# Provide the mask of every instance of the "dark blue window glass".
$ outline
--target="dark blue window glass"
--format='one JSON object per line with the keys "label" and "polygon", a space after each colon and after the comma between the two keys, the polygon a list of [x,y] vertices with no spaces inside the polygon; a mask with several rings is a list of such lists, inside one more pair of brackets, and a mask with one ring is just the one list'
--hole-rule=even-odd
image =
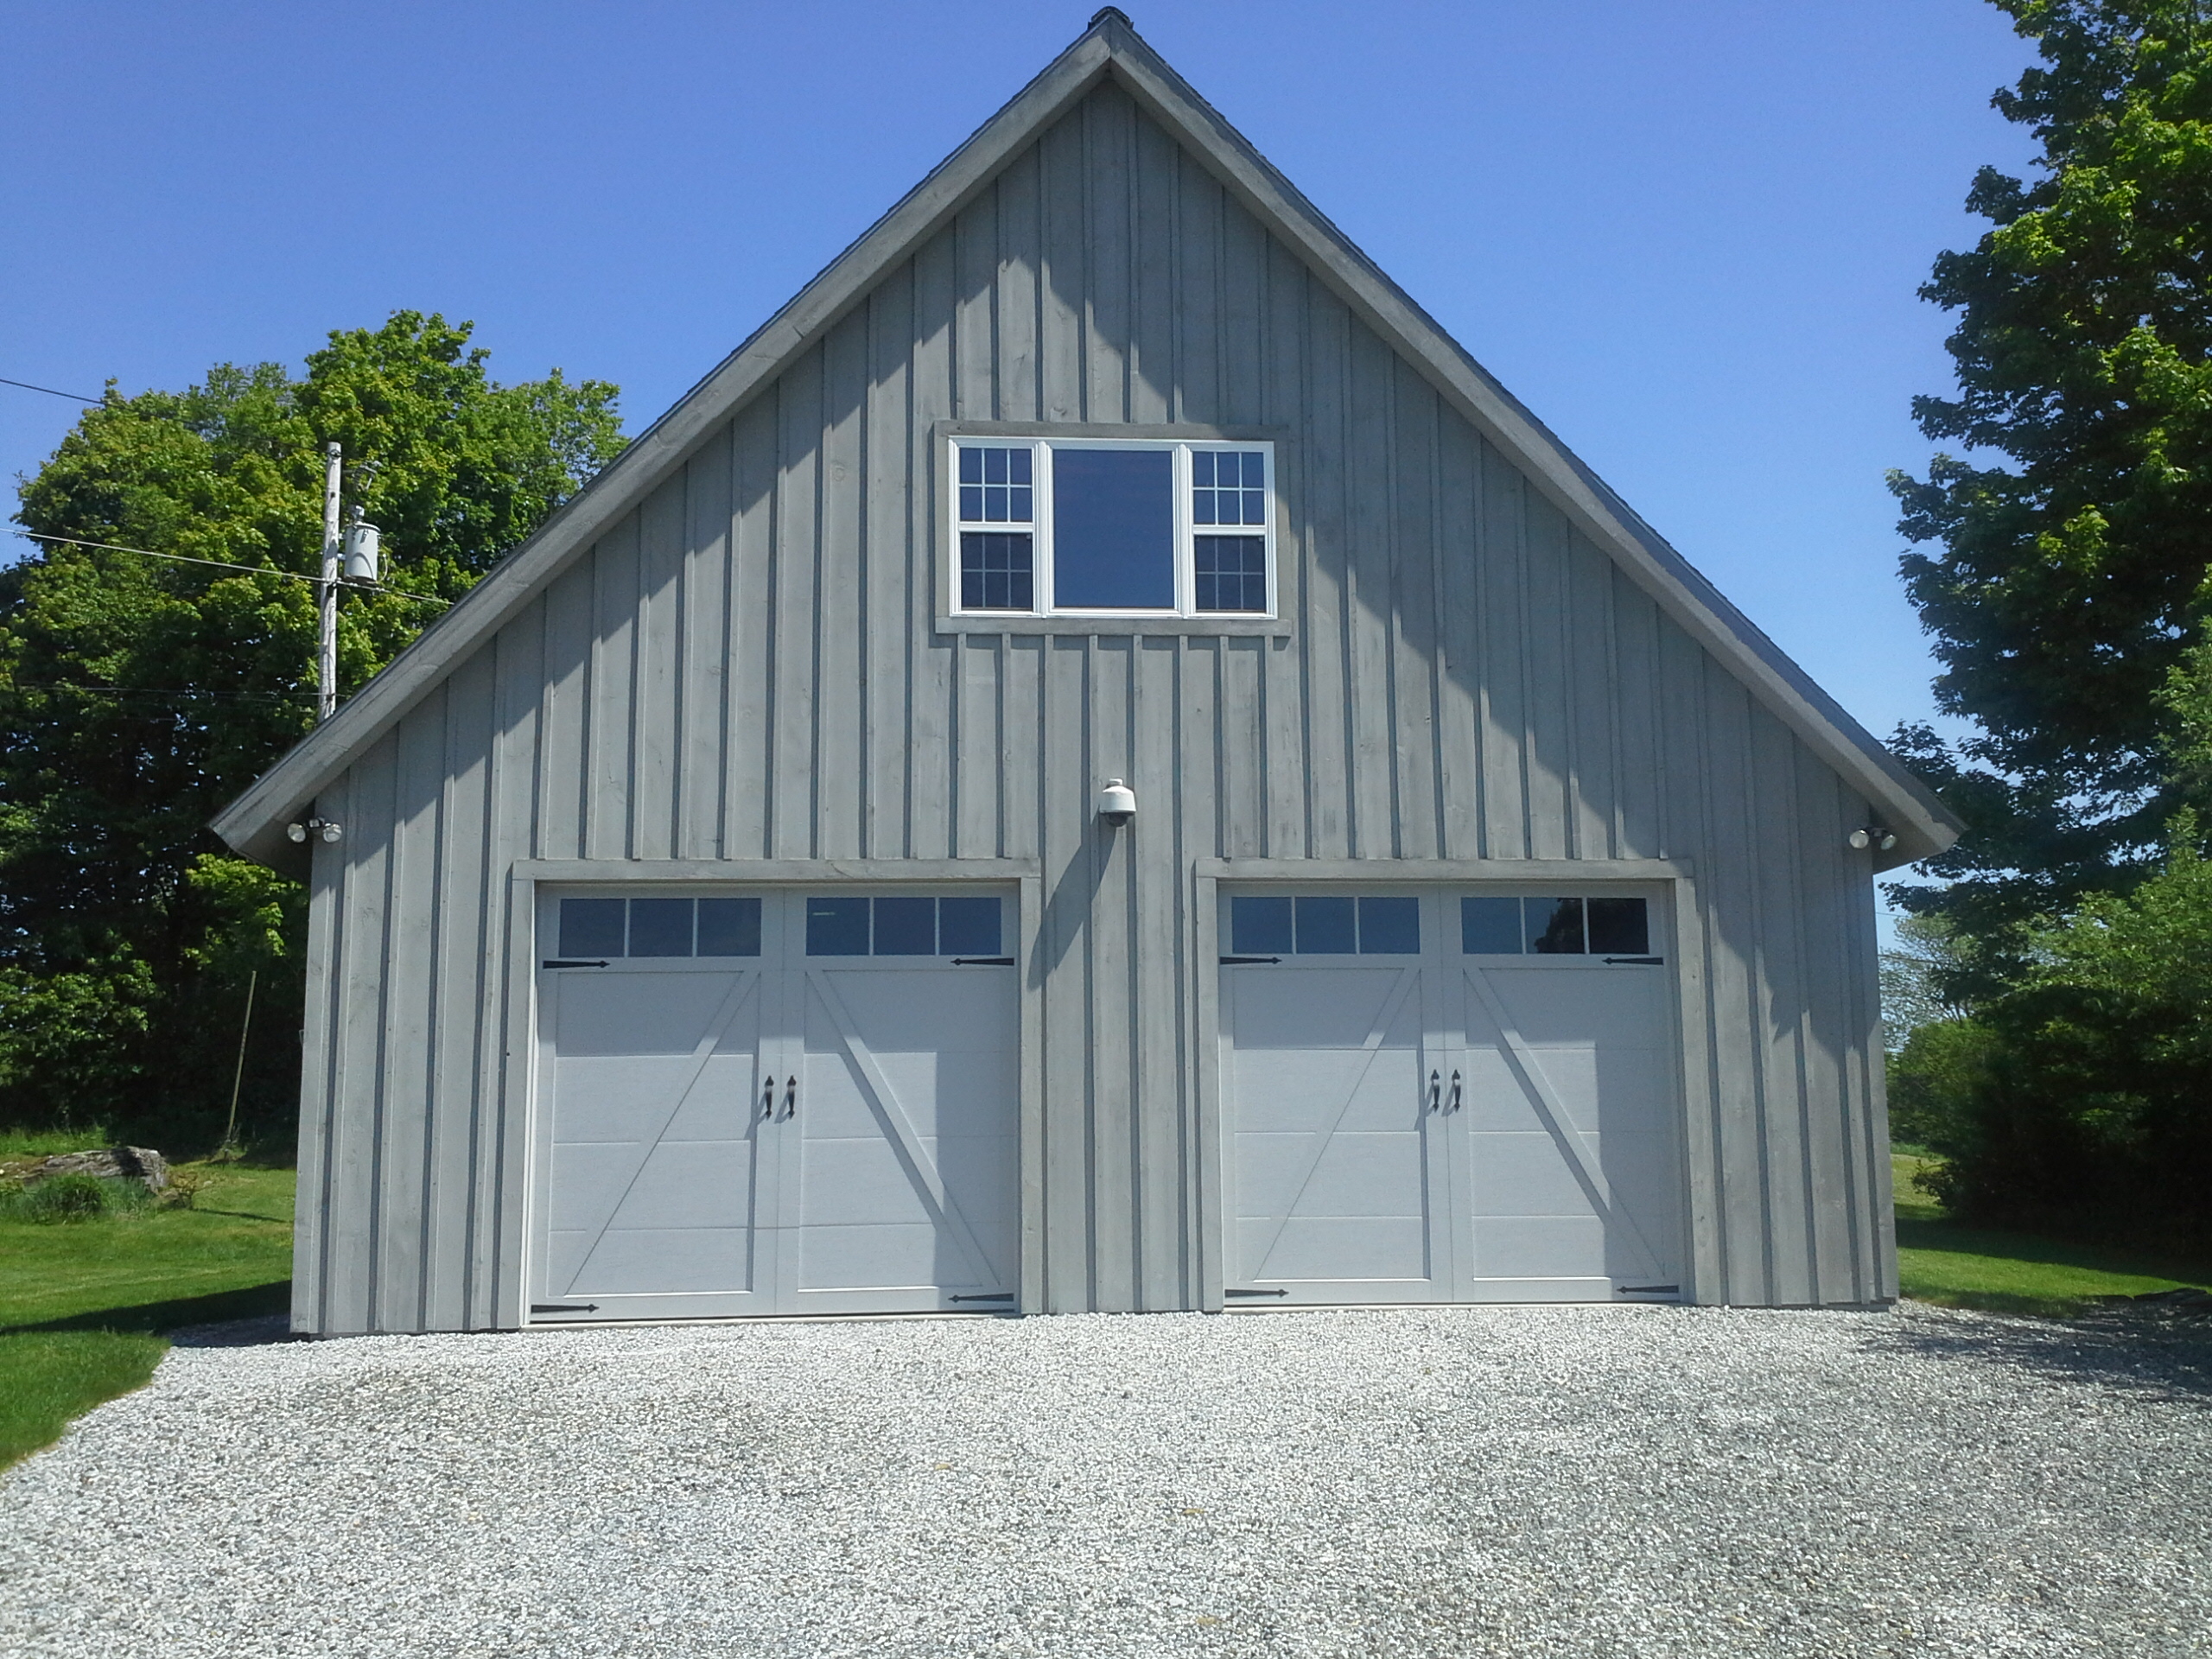
{"label": "dark blue window glass", "polygon": [[690,957],[693,953],[694,901],[688,899],[657,898],[631,899],[629,912],[629,955],[637,957]]}
{"label": "dark blue window glass", "polygon": [[864,956],[869,952],[869,899],[863,897],[813,897],[807,901],[807,954],[810,956]]}
{"label": "dark blue window glass", "polygon": [[1351,954],[1357,950],[1355,900],[1349,897],[1300,896],[1296,900],[1296,950],[1299,954]]}
{"label": "dark blue window glass", "polygon": [[1520,899],[1512,897],[1468,897],[1462,899],[1462,950],[1469,955],[1520,955],[1523,950]]}
{"label": "dark blue window glass", "polygon": [[1359,950],[1362,954],[1420,954],[1419,900],[1411,897],[1362,897],[1357,900]]}
{"label": "dark blue window glass", "polygon": [[1198,536],[1194,540],[1195,605],[1199,612],[1264,612],[1267,608],[1265,545],[1259,537]]}
{"label": "dark blue window glass", "polygon": [[968,448],[958,450],[959,480],[963,484],[982,484],[983,478],[983,453],[981,449]]}
{"label": "dark blue window glass", "polygon": [[1171,456],[1167,451],[1062,448],[1054,450],[1053,594],[1056,608],[1083,610],[1173,609],[1175,594]]}
{"label": "dark blue window glass", "polygon": [[1034,598],[1032,537],[1027,534],[963,532],[961,538],[961,606],[963,610],[1033,610]]}
{"label": "dark blue window glass", "polygon": [[1251,955],[1287,954],[1293,950],[1293,900],[1287,897],[1237,897],[1231,899],[1231,953]]}
{"label": "dark blue window glass", "polygon": [[564,957],[584,958],[619,957],[625,954],[625,901],[620,899],[570,898],[561,900],[558,954]]}
{"label": "dark blue window glass", "polygon": [[1645,955],[1650,950],[1646,900],[1639,897],[1600,897],[1586,899],[1586,918],[1589,952],[1595,954]]}
{"label": "dark blue window glass", "polygon": [[874,899],[873,954],[879,956],[929,956],[937,954],[936,925],[937,901],[932,898],[884,897]]}
{"label": "dark blue window glass", "polygon": [[949,897],[938,900],[938,950],[945,956],[994,956],[1001,954],[1001,900],[995,897]]}
{"label": "dark blue window glass", "polygon": [[1529,899],[1524,901],[1524,923],[1529,951],[1537,954],[1584,954],[1583,901],[1579,898],[1564,897],[1554,899]]}
{"label": "dark blue window glass", "polygon": [[761,948],[761,900],[757,898],[708,898],[698,900],[696,954],[701,957],[759,957]]}

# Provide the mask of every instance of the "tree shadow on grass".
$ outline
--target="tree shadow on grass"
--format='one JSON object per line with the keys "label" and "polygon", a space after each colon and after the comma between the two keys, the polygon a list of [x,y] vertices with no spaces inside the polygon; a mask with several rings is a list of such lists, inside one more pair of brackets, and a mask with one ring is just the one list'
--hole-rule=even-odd
{"label": "tree shadow on grass", "polygon": [[249,1320],[263,1321],[289,1313],[291,1285],[289,1280],[200,1296],[94,1311],[41,1322],[0,1325],[0,1335],[97,1331],[162,1334],[184,1328]]}
{"label": "tree shadow on grass", "polygon": [[2007,1365],[2049,1382],[2090,1384],[2140,1398],[2212,1406],[2212,1319],[2179,1316],[2151,1306],[2119,1304],[2079,1318],[2062,1319],[1942,1309],[1917,1314],[1907,1311],[1867,1332],[1866,1340],[1919,1357]]}

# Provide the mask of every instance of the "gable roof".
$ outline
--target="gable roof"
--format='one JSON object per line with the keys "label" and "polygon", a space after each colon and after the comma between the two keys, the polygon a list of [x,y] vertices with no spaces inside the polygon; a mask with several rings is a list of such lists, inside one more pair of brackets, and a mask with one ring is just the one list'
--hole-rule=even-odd
{"label": "gable roof", "polygon": [[1108,7],[1066,50],[393,661],[213,820],[217,834],[244,855],[285,866],[299,856],[283,828],[457,666],[683,461],[692,448],[824,334],[1059,118],[1109,76],[1268,228],[1303,257],[1317,277],[1408,362],[1697,641],[1743,681],[1759,702],[1876,807],[1899,840],[1877,869],[1927,857],[1952,844],[1961,827],[1938,800],[1366,257],[1136,35],[1124,15]]}

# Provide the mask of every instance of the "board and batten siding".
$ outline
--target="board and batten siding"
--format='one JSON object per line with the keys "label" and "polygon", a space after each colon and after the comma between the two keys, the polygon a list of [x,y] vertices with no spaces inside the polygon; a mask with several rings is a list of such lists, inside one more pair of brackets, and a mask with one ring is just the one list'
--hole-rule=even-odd
{"label": "board and batten siding", "polygon": [[[296,1322],[315,1332],[416,1331],[519,1323],[525,1010],[509,1006],[510,869],[520,859],[1039,859],[1044,923],[1024,980],[1043,996],[1044,1306],[1116,1310],[1192,1308],[1203,1300],[1200,998],[1192,869],[1201,858],[1583,860],[1676,859],[1694,871],[1696,907],[1684,920],[1690,1249],[1699,1300],[1755,1304],[1860,1303],[1895,1294],[1867,864],[1844,847],[1870,809],[1166,134],[1109,81],[1046,132],[422,702],[316,804],[346,839],[315,848]],[[1281,431],[1281,635],[938,633],[934,621],[935,426],[946,420],[1219,424]],[[1101,832],[1090,802],[1108,774],[1128,779],[1141,807],[1129,830]]]}

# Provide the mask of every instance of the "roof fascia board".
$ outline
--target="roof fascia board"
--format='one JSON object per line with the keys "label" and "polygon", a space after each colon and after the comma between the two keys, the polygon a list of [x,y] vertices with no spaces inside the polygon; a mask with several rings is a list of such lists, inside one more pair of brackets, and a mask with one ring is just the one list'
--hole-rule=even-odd
{"label": "roof fascia board", "polygon": [[1506,390],[1133,32],[1109,22],[1115,45],[1114,75],[1152,116],[1194,152],[1213,162],[1222,182],[1264,222],[1290,239],[1341,300],[1412,363],[1487,437],[1527,470],[1542,492],[1584,533],[1611,553],[1644,591],[1699,643],[1737,672],[1777,716],[1839,773],[1897,817],[1898,863],[1930,856],[1954,843],[1961,827],[1939,800]]}
{"label": "roof fascia board", "polygon": [[1105,73],[1112,54],[1103,36],[1110,22],[1081,37],[639,436],[607,467],[317,729],[303,739],[212,821],[212,827],[233,849],[264,862],[280,861],[285,845],[282,826],[332,777],[356,760],[415,703],[680,466],[695,446],[868,294],[889,270],[944,225],[1019,151],[1082,99]]}

